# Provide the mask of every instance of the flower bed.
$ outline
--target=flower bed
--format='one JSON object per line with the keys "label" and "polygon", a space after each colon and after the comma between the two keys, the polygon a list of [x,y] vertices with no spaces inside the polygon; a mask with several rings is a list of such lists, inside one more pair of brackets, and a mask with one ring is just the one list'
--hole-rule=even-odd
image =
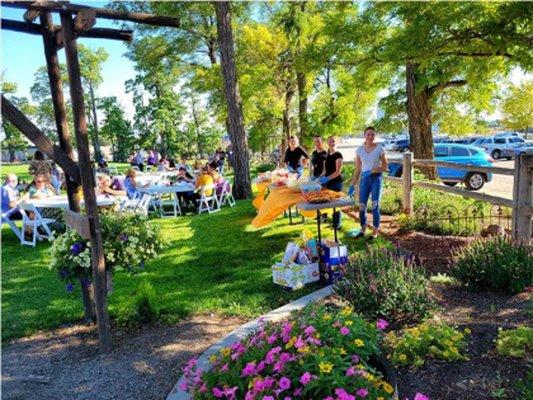
{"label": "flower bed", "polygon": [[196,399],[208,399],[219,398],[234,399],[238,398],[272,400],[278,398],[285,399],[300,398],[349,400],[358,398],[375,399],[389,399],[394,393],[394,382],[388,382],[383,373],[371,361],[381,354],[378,344],[381,336],[380,329],[386,326],[385,320],[372,325],[354,314],[351,308],[331,312],[318,305],[311,305],[282,323],[261,324],[260,329],[243,340],[221,350],[219,354],[211,356],[209,372],[196,368],[196,359],[190,360],[184,368],[185,380],[179,389],[188,391]]}

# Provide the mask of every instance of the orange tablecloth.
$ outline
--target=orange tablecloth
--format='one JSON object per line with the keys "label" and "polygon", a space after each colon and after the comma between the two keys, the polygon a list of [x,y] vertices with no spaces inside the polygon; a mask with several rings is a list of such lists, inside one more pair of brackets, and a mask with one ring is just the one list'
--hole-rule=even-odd
{"label": "orange tablecloth", "polygon": [[258,193],[252,202],[255,208],[258,210],[260,209],[264,202],[265,196],[266,191],[270,183],[269,181],[265,181],[265,182],[256,183],[257,189],[258,189]]}
{"label": "orange tablecloth", "polygon": [[[302,192],[296,192],[288,188],[281,187],[270,191],[270,193],[266,199],[260,205],[257,216],[252,220],[251,224],[253,227],[258,228],[265,226],[271,223],[289,207],[298,203],[305,201],[301,193]],[[317,212],[311,211],[306,212],[300,210],[300,213],[305,217],[311,218],[315,216]]]}

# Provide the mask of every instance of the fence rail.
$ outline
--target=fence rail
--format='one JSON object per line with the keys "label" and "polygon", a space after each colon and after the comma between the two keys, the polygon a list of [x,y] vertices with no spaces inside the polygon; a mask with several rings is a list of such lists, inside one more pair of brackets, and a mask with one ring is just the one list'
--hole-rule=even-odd
{"label": "fence rail", "polygon": [[[520,155],[515,160],[515,168],[489,167],[481,167],[441,161],[413,159],[413,153],[407,152],[400,157],[388,158],[389,161],[402,163],[402,177],[385,176],[386,180],[402,185],[402,211],[409,215],[413,215],[413,187],[420,187],[470,198],[487,202],[494,205],[512,208],[512,236],[517,239],[531,241],[532,237],[533,195],[533,154]],[[505,198],[447,186],[431,182],[414,181],[414,170],[415,166],[441,166],[454,169],[488,173],[499,175],[513,176],[513,196],[512,200]]]}

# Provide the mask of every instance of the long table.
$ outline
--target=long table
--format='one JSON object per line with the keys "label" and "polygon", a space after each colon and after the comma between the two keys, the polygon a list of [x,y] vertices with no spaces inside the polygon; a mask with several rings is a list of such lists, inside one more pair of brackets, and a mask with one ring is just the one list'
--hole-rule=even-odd
{"label": "long table", "polygon": [[[345,199],[340,199],[325,203],[317,203],[319,204],[305,202],[299,203],[298,202],[297,207],[301,210],[308,211],[312,211],[316,210],[317,230],[318,238],[318,242],[321,243],[321,215],[320,211],[324,209],[332,209],[335,214],[336,208],[340,208],[347,207],[355,205],[355,200],[352,198],[347,198]],[[338,241],[337,227],[333,226],[334,232],[334,236],[335,242],[339,242]]]}
{"label": "long table", "polygon": [[[29,204],[34,206],[38,208],[51,208],[68,209],[69,207],[68,200],[67,196],[53,196],[48,198],[42,199],[30,199],[26,200],[21,204]],[[112,205],[116,202],[125,199],[125,197],[118,196],[98,195],[96,199],[98,207],[103,207]],[[83,205],[85,200],[81,199],[80,203]]]}
{"label": "long table", "polygon": [[139,192],[148,194],[155,197],[160,197],[165,194],[174,194],[173,200],[174,214],[173,212],[174,217],[178,217],[178,209],[181,212],[179,205],[178,193],[184,193],[191,192],[195,190],[195,185],[188,183],[181,183],[173,185],[155,185],[144,187],[138,187]]}

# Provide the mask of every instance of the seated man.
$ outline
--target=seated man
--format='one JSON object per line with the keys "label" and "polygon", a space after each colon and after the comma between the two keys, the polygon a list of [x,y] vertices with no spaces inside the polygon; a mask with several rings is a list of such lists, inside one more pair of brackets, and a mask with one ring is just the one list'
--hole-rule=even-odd
{"label": "seated man", "polygon": [[1,205],[2,209],[2,213],[6,213],[12,211],[6,216],[12,220],[18,220],[22,219],[22,215],[19,210],[15,209],[22,200],[19,196],[19,192],[16,188],[18,183],[18,179],[16,175],[11,173],[7,174],[4,185],[0,188],[1,194],[2,203]]}

